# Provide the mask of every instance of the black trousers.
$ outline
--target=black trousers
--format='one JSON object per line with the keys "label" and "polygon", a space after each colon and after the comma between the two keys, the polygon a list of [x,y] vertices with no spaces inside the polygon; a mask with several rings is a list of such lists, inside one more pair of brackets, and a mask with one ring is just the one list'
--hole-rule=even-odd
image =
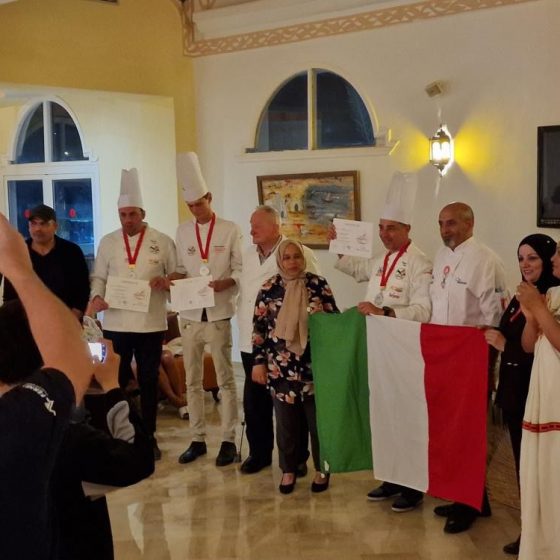
{"label": "black trousers", "polygon": [[259,461],[270,462],[274,445],[273,424],[273,410],[272,399],[267,387],[253,382],[251,376],[253,364],[253,359],[252,354],[241,352],[241,357],[245,374],[245,380],[243,398],[243,405],[246,428],[246,432],[250,450],[250,455]]}
{"label": "black trousers", "polygon": [[[250,455],[263,462],[270,462],[274,445],[273,416],[273,404],[271,395],[267,387],[253,382],[251,376],[253,365],[253,358],[251,353],[240,352],[245,374],[245,379],[243,399],[243,404],[247,438],[250,450]],[[303,418],[301,425],[300,447],[298,454],[298,464],[305,463],[309,457],[308,446],[308,429],[307,424]]]}
{"label": "black trousers", "polygon": [[520,455],[521,447],[522,431],[523,413],[518,414],[505,411],[502,411],[504,420],[508,427],[515,463],[518,486],[519,488]]}
{"label": "black trousers", "polygon": [[301,449],[307,446],[308,433],[311,440],[312,456],[315,470],[320,471],[319,443],[316,420],[316,410],[314,396],[306,395],[303,400],[298,397],[293,405],[277,399],[273,399],[276,421],[276,432],[279,455],[279,464],[283,473],[295,473],[300,460]]}
{"label": "black trousers", "polygon": [[134,356],[137,366],[137,377],[140,390],[141,413],[144,426],[148,435],[153,435],[156,430],[157,398],[158,384],[158,373],[161,357],[164,332],[136,333],[130,333],[111,331],[104,331],[105,338],[111,340],[115,351],[121,358],[119,370],[119,383],[121,388],[125,389],[131,377],[131,361]]}
{"label": "black trousers", "polygon": [[415,502],[419,500],[423,497],[423,492],[404,486],[389,482],[383,482],[383,487],[384,487],[393,492],[396,493],[400,492],[402,496],[410,502]]}

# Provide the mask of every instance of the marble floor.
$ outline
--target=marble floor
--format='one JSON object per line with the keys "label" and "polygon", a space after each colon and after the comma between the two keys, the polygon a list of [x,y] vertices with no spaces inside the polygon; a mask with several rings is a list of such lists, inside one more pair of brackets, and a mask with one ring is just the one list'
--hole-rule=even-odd
{"label": "marble floor", "polygon": [[[376,484],[370,472],[333,475],[330,490],[321,494],[310,494],[311,474],[298,481],[293,495],[283,496],[277,490],[281,475],[275,458],[274,466],[252,475],[241,475],[238,463],[220,468],[213,464],[220,445],[220,407],[206,394],[206,411],[209,431],[208,454],[187,465],[179,465],[176,458],[189,444],[189,422],[178,418],[175,409],[162,409],[158,418],[158,438],[163,455],[152,477],[135,486],[112,493],[109,502],[117,560],[203,560],[212,559],[281,560],[335,560],[427,560],[506,559],[501,547],[516,538],[519,531],[519,510],[493,503],[493,517],[477,520],[471,530],[459,535],[443,534],[443,520],[432,513],[433,507],[442,502],[429,497],[416,511],[398,514],[390,511],[390,502],[368,502],[365,495]],[[245,439],[242,451],[243,458],[247,457],[247,443]]]}

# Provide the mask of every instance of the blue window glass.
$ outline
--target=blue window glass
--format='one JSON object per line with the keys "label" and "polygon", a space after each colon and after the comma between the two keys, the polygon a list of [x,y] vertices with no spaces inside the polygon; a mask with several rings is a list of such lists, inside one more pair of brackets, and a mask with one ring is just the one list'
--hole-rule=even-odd
{"label": "blue window glass", "polygon": [[25,238],[29,237],[28,224],[28,216],[31,209],[43,202],[43,187],[42,180],[10,180],[8,183],[8,206],[10,221]]}
{"label": "blue window glass", "polygon": [[44,125],[43,118],[43,105],[41,102],[34,111],[29,114],[24,123],[22,128],[17,146],[16,163],[36,163],[45,161]]}
{"label": "blue window glass", "polygon": [[367,110],[360,96],[349,82],[334,73],[322,70],[318,70],[316,74],[317,107],[316,128],[317,148],[328,148],[366,146],[371,146],[375,144],[372,124]]}
{"label": "blue window glass", "polygon": [[57,234],[64,239],[74,242],[80,246],[89,264],[93,262],[94,256],[94,238],[92,192],[91,179],[64,179],[53,181],[53,190],[54,208],[57,216],[58,228]]}
{"label": "blue window glass", "polygon": [[257,137],[256,152],[301,149],[307,149],[307,134],[308,122],[307,99],[307,73],[303,72],[297,75],[282,86],[272,99],[262,114]]}
{"label": "blue window glass", "polygon": [[[260,152],[283,150],[319,149],[370,146],[375,146],[375,138],[371,119],[363,101],[353,86],[342,77],[326,70],[317,69],[312,71],[316,87],[310,88],[308,82],[308,71],[298,74],[289,80],[275,93],[262,113],[258,128],[256,145],[253,151]],[[315,110],[313,123],[314,139],[308,139],[308,113],[309,99]]]}
{"label": "blue window glass", "polygon": [[60,105],[55,103],[51,103],[51,118],[52,140],[52,161],[73,161],[85,159],[81,142],[78,130],[74,121],[65,108]]}

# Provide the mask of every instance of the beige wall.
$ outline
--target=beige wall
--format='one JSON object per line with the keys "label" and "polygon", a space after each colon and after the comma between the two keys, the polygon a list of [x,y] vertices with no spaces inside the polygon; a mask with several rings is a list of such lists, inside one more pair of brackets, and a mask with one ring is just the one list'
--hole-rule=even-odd
{"label": "beige wall", "polygon": [[[19,0],[13,3],[0,6],[0,82],[16,84],[29,84],[65,88],[145,94],[163,96],[170,99],[175,113],[174,134],[175,146],[169,154],[169,165],[173,165],[174,152],[195,149],[194,98],[191,60],[182,55],[182,40],[181,21],[177,10],[170,0],[121,0],[118,6],[85,0]],[[100,112],[97,116],[99,124],[104,124],[104,115]]]}
{"label": "beige wall", "polygon": [[[460,199],[472,205],[476,215],[476,235],[499,253],[505,262],[511,287],[518,279],[515,253],[519,239],[536,229],[536,126],[560,123],[560,107],[557,94],[560,89],[559,49],[560,1],[541,0],[521,5],[487,10],[293,44],[195,60],[195,80],[198,96],[204,94],[204,103],[197,104],[198,140],[202,164],[224,215],[240,224],[248,234],[248,218],[257,201],[256,175],[267,174],[356,169],[361,173],[362,219],[376,222],[392,172],[418,170],[419,186],[413,225],[413,239],[432,257],[441,243],[437,229],[437,212],[447,202]],[[390,127],[399,144],[391,156],[352,156],[349,150],[316,158],[272,156],[264,160],[241,156],[252,143],[260,110],[276,87],[291,75],[310,67],[327,68],[344,76],[359,90],[381,126]],[[424,87],[436,79],[449,83],[449,92],[441,101],[444,119],[456,139],[456,164],[443,180],[437,194],[437,171],[428,164],[427,140],[438,126],[437,104],[425,94]],[[354,304],[365,294],[365,286],[359,286],[332,268],[335,257],[321,250],[322,268],[343,307]],[[548,230],[554,238],[560,237],[558,230]]]}
{"label": "beige wall", "polygon": [[[14,132],[27,110],[43,99],[53,100],[69,107],[75,116],[85,142],[83,148],[91,152],[99,182],[99,189],[94,194],[98,238],[119,226],[116,203],[119,194],[121,169],[134,167],[138,168],[142,192],[148,220],[152,226],[174,236],[178,219],[175,166],[175,123],[172,99],[167,97],[57,88],[27,87],[25,91],[26,100],[12,106],[0,107],[0,155],[9,161],[13,156]],[[16,178],[14,173],[25,171],[27,179],[37,173],[38,164],[4,166],[0,165],[0,211],[7,211],[5,186],[8,180]],[[19,90],[4,86],[4,90],[14,94]]]}

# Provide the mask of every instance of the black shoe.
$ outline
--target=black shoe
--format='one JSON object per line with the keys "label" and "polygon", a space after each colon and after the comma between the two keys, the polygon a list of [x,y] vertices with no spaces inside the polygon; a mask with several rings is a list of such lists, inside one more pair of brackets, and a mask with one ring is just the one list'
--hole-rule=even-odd
{"label": "black shoe", "polygon": [[[463,504],[454,503],[450,504],[436,506],[433,510],[435,514],[441,517],[449,517],[454,514],[457,508],[460,508]],[[474,510],[476,512],[476,516],[481,517],[490,517],[492,514],[490,506],[487,497],[483,503],[481,512]]]}
{"label": "black shoe", "polygon": [[225,466],[230,464],[234,462],[237,452],[235,444],[231,442],[224,441],[221,445],[218,455],[215,462],[216,466]]}
{"label": "black shoe", "polygon": [[302,478],[306,476],[308,473],[308,468],[306,463],[302,463],[296,466],[296,474],[298,478]]}
{"label": "black shoe", "polygon": [[158,446],[157,441],[155,437],[151,437],[153,452],[155,461],[161,460],[162,454],[162,453]]}
{"label": "black shoe", "polygon": [[240,471],[245,474],[253,474],[258,472],[262,470],[262,469],[271,465],[272,461],[271,459],[266,460],[262,460],[250,455],[249,455],[245,461],[241,464]]}
{"label": "black shoe", "polygon": [[288,484],[282,484],[282,482],[279,486],[279,489],[280,493],[284,494],[288,494],[292,493],[294,489],[296,484],[297,476],[295,475],[292,483]]}
{"label": "black shoe", "polygon": [[325,491],[328,489],[330,480],[330,473],[323,474],[322,472],[321,477],[323,481],[324,482],[318,483],[314,481],[313,481],[311,485],[311,492],[318,493]]}
{"label": "black shoe", "polygon": [[435,515],[442,517],[448,517],[454,513],[456,504],[452,503],[453,504],[448,504],[444,505],[436,506],[433,511]]}
{"label": "black shoe", "polygon": [[393,483],[383,482],[382,484],[371,491],[367,495],[368,500],[373,501],[380,501],[384,500],[400,495],[402,489],[400,486],[392,484]]}
{"label": "black shoe", "polygon": [[444,527],[444,533],[455,534],[463,532],[470,528],[478,516],[477,510],[461,504],[456,504],[463,507],[456,507],[453,513],[448,517]]}
{"label": "black shoe", "polygon": [[504,546],[503,548],[503,552],[510,555],[517,555],[519,554],[520,544],[520,537],[521,539],[520,535],[517,540]]}
{"label": "black shoe", "polygon": [[207,453],[207,448],[205,442],[201,442],[193,441],[187,450],[181,454],[178,460],[181,464],[189,463],[195,460],[199,457]]}
{"label": "black shoe", "polygon": [[391,508],[393,512],[402,513],[411,511],[423,503],[423,496],[418,497],[413,499],[405,497],[403,494],[394,501]]}

